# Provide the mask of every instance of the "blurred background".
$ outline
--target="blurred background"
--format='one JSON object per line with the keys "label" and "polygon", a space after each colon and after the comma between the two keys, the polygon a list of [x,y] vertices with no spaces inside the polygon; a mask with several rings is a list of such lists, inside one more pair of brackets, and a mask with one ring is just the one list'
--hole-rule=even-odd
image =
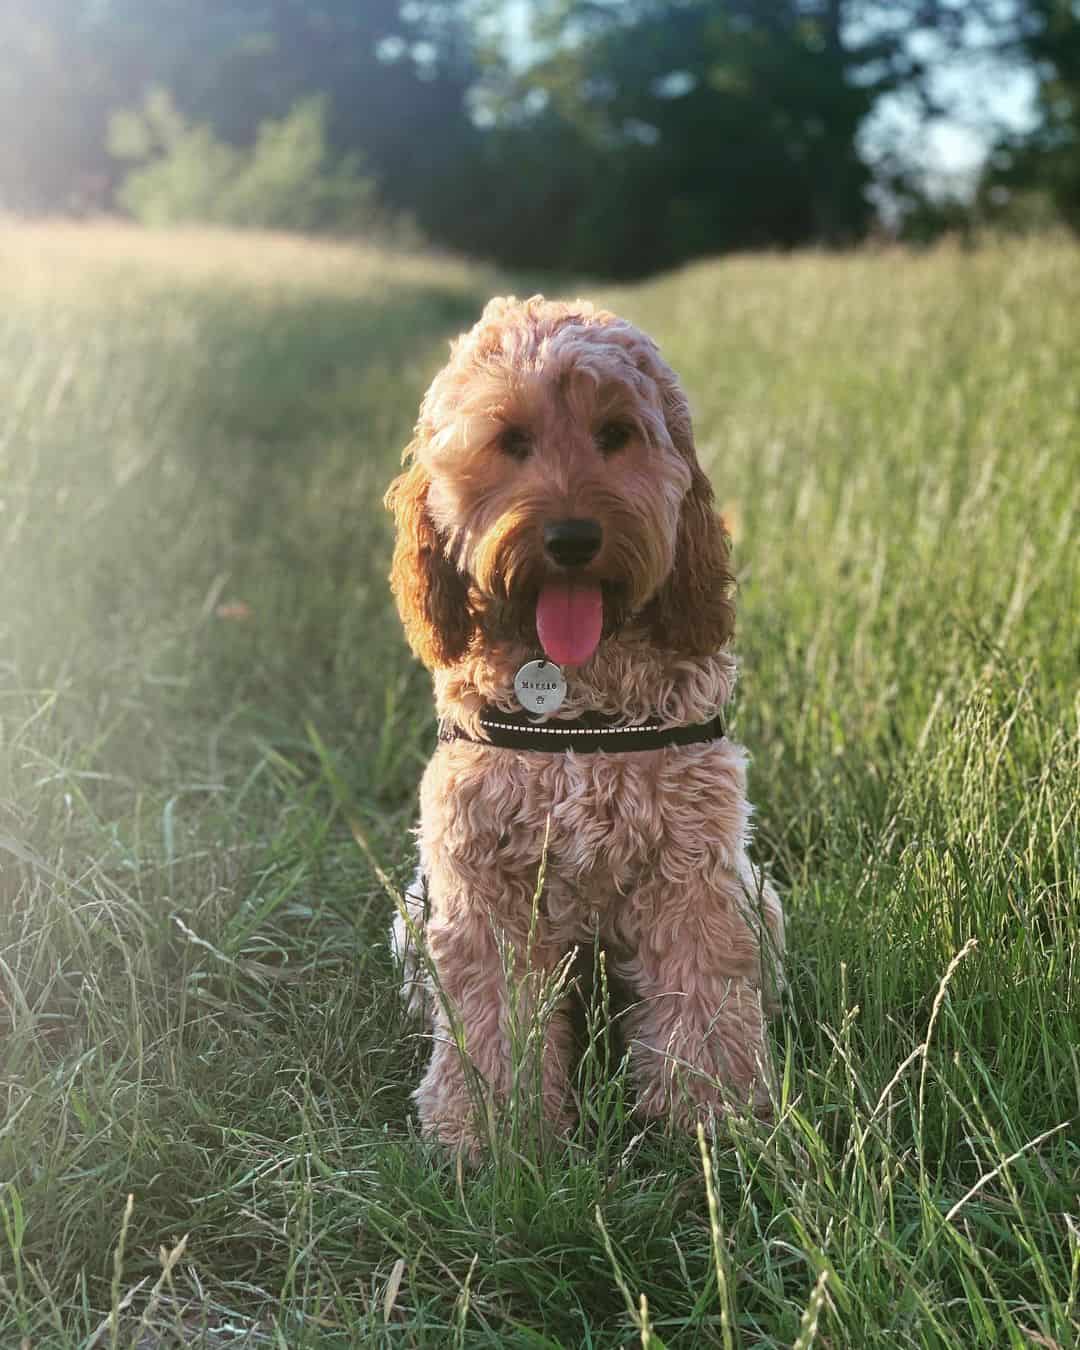
{"label": "blurred background", "polygon": [[198,221],[411,240],[511,266],[630,279],[725,250],[848,245],[879,233],[919,241],[993,224],[1016,230],[1080,224],[1080,3],[1071,0],[410,0],[0,0],[0,209],[16,214],[127,215],[150,226]]}

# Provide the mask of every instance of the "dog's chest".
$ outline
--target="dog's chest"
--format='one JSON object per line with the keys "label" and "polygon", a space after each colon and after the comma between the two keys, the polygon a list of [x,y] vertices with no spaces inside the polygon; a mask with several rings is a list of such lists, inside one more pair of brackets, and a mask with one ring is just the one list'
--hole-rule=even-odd
{"label": "dog's chest", "polygon": [[523,752],[459,742],[441,746],[429,766],[422,789],[423,833],[429,847],[446,856],[465,874],[481,869],[486,880],[495,875],[535,878],[545,853],[548,877],[588,891],[593,904],[626,892],[648,871],[711,867],[735,857],[745,842],[748,812],[745,797],[745,752],[726,740],[706,744],[618,754],[588,754]]}

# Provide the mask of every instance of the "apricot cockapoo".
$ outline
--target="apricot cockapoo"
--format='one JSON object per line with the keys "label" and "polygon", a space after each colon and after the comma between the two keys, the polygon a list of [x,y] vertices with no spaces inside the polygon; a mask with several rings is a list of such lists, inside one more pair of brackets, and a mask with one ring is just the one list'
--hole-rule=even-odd
{"label": "apricot cockapoo", "polygon": [[[784,919],[775,889],[747,857],[746,752],[724,735],[722,713],[734,684],[732,580],[727,537],[695,450],[687,399],[653,341],[629,323],[590,304],[492,299],[476,326],[452,345],[450,360],[428,389],[403,471],[386,496],[398,524],[391,583],[411,648],[433,674],[441,738],[420,787],[420,874],[427,896],[414,887],[393,931],[413,1003],[432,1019],[433,1052],[416,1098],[424,1132],[475,1153],[485,1135],[479,1107],[506,1101],[511,1085],[510,1006],[520,1007],[578,944],[598,942],[634,1001],[624,1016],[640,1113],[686,1123],[734,1104],[766,1111],[770,1100],[763,1024],[778,985]],[[546,1022],[539,1084],[544,1116],[558,1128],[573,1122],[571,1012],[559,1004]],[[439,996],[425,996],[407,928],[420,933]],[[546,858],[543,892],[536,901],[541,856]]]}

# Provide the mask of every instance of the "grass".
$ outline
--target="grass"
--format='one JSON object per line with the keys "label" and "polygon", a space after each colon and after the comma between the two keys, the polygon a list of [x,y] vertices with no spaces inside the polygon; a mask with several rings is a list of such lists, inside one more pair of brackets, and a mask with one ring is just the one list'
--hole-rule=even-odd
{"label": "grass", "polygon": [[783,883],[790,917],[790,991],[773,1039],[781,1093],[774,1127],[736,1123],[710,1140],[638,1132],[600,1006],[591,1007],[580,1086],[585,1124],[565,1151],[538,1151],[519,1111],[476,1175],[419,1141],[408,1107],[426,1045],[400,1010],[383,934],[393,905],[358,837],[398,882],[409,874],[416,781],[434,740],[427,679],[408,658],[386,590],[389,528],[379,501],[445,343],[504,282],[476,268],[276,238],[5,225],[0,235],[0,962],[0,1344],[7,1346],[643,1346],[1068,1347],[1080,1343],[1080,872],[1077,839],[1077,499],[1080,494],[1080,252],[1058,239],[964,251],[712,262],[606,298],[655,334],[692,393],[701,449],[736,532],[743,672],[734,730],[752,748],[759,854]]}

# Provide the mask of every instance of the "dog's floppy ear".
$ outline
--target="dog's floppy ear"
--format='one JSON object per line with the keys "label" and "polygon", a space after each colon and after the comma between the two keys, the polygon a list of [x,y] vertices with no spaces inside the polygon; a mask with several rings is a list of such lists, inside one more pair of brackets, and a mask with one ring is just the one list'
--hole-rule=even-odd
{"label": "dog's floppy ear", "polygon": [[667,580],[647,608],[646,616],[658,644],[673,651],[690,655],[705,655],[717,650],[733,635],[735,619],[734,576],[730,569],[729,541],[723,522],[714,509],[712,486],[698,463],[688,403],[673,373],[665,368],[659,379],[665,421],[672,443],[689,464],[692,482],[682,503],[673,568]]}
{"label": "dog's floppy ear", "polygon": [[416,460],[393,481],[385,497],[385,504],[395,517],[397,532],[390,577],[391,586],[410,648],[428,668],[451,666],[465,654],[474,626],[464,578],[446,555],[426,505],[430,479],[426,469]]}

